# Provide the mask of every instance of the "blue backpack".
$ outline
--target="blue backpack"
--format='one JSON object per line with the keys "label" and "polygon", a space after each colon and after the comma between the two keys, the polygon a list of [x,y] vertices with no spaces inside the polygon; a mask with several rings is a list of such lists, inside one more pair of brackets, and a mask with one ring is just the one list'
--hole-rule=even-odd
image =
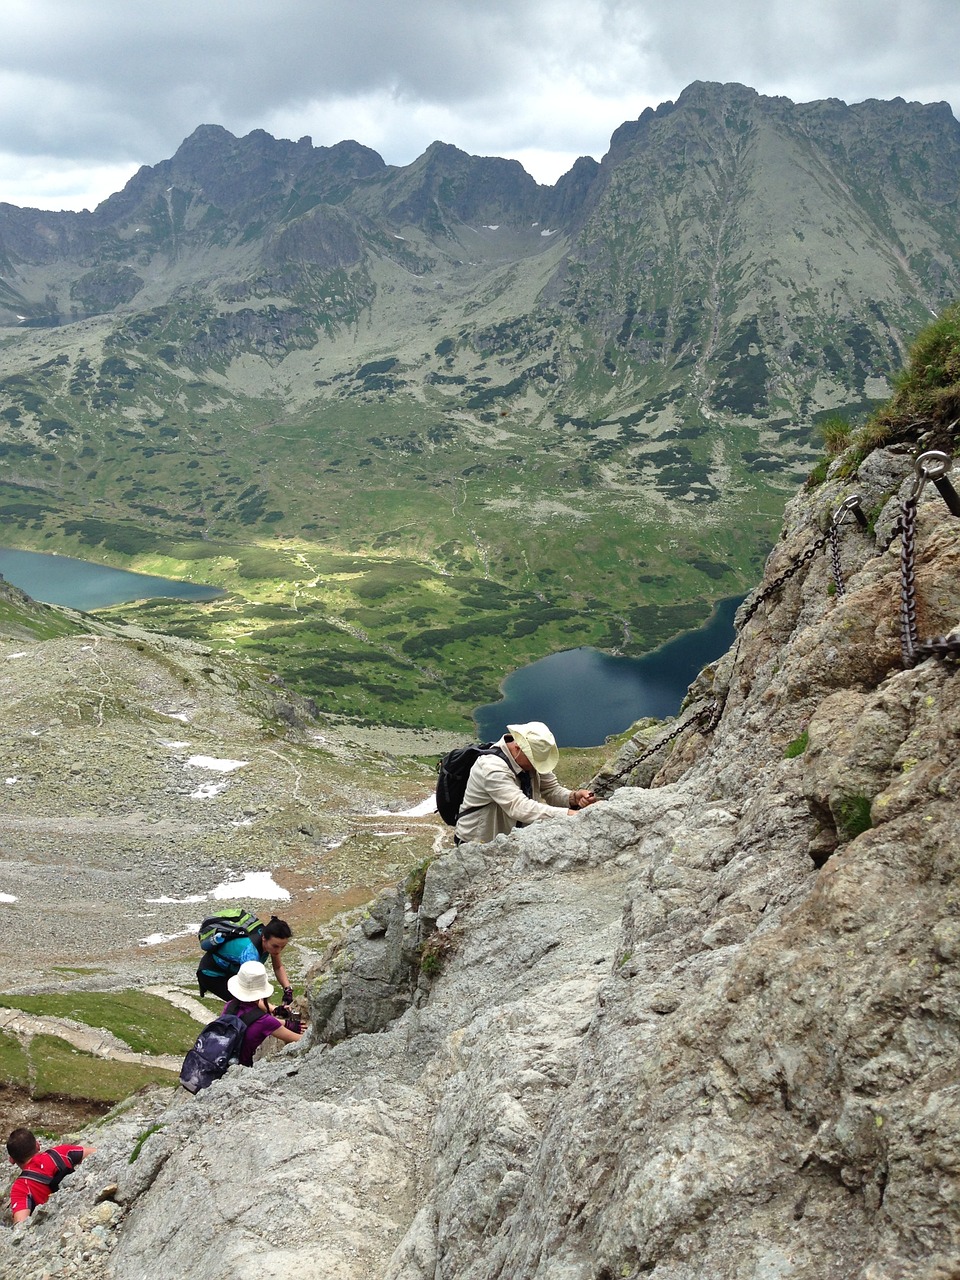
{"label": "blue backpack", "polygon": [[186,1055],[180,1071],[180,1083],[188,1091],[193,1094],[209,1086],[226,1073],[228,1067],[239,1060],[239,1054],[247,1028],[263,1015],[263,1011],[256,1007],[241,1014],[225,1012],[208,1024],[200,1031],[194,1046]]}

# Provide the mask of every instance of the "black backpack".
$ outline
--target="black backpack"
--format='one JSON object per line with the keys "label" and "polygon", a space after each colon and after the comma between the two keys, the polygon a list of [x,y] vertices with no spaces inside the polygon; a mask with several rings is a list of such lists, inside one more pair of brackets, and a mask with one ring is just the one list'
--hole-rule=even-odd
{"label": "black backpack", "polygon": [[478,743],[456,748],[447,753],[439,760],[437,768],[438,778],[436,789],[436,810],[447,825],[455,826],[460,816],[485,806],[473,806],[465,810],[461,808],[470,772],[477,759],[482,755],[495,754],[506,760],[505,754],[491,743]]}
{"label": "black backpack", "polygon": [[264,1014],[258,1006],[241,1014],[225,1012],[204,1027],[200,1032],[194,1046],[186,1055],[180,1071],[180,1084],[193,1094],[209,1086],[224,1075],[231,1064],[237,1061],[247,1028]]}

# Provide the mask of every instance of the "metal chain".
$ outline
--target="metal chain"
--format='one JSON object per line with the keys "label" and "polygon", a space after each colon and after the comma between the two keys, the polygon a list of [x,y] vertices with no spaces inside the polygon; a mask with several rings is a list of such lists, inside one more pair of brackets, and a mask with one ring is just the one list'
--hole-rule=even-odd
{"label": "metal chain", "polygon": [[761,594],[756,597],[744,615],[741,626],[745,626],[748,621],[752,618],[759,607],[775,591],[798,572],[817,552],[821,550],[828,540],[829,534],[825,534],[820,537],[799,557],[797,561],[774,580],[769,585]]}
{"label": "metal chain", "polygon": [[831,545],[831,565],[837,596],[841,599],[845,594],[845,588],[842,577],[842,568],[840,558],[839,525],[835,522],[831,522],[828,534]]}
{"label": "metal chain", "polygon": [[831,546],[831,567],[837,595],[841,597],[845,594],[840,555],[839,529],[850,513],[863,529],[867,529],[867,521],[861,507],[861,500],[858,494],[847,497],[831,515],[827,532],[819,538],[799,557],[797,561],[772,582],[751,604],[744,616],[741,626],[745,625],[754,615],[760,604],[789,579],[823,547],[829,539]]}
{"label": "metal chain", "polygon": [[628,763],[627,767],[618,777],[633,769],[669,743],[677,738],[689,728],[702,721],[710,721],[706,729],[711,730],[719,717],[718,713],[723,707],[714,699],[699,710],[695,714],[678,726],[671,732]]}
{"label": "metal chain", "polygon": [[927,657],[936,657],[942,660],[956,660],[960,655],[960,638],[934,637],[921,643],[918,638],[916,587],[916,526],[917,508],[925,483],[932,481],[952,514],[960,516],[960,500],[947,477],[951,461],[946,453],[934,450],[921,454],[915,464],[917,478],[910,493],[901,503],[901,513],[896,527],[901,535],[900,576],[900,631],[903,662],[908,670]]}
{"label": "metal chain", "polygon": [[903,662],[906,667],[912,667],[916,661],[916,650],[918,639],[915,576],[916,532],[916,515],[917,499],[913,495],[901,504],[901,513],[899,522],[901,534],[900,567],[900,633]]}
{"label": "metal chain", "polygon": [[[901,538],[900,632],[904,664],[909,668],[929,656],[951,661],[960,659],[960,638],[935,637],[918,642],[915,573],[917,504],[928,479],[934,483],[952,514],[960,516],[960,498],[945,476],[951,465],[949,456],[936,450],[920,455],[916,463],[917,479],[911,493],[901,504],[901,511],[890,538],[881,552],[888,550],[897,536]],[[821,536],[786,570],[775,579],[752,602],[741,623],[741,631],[762,603],[791,578],[823,548],[828,540],[831,544],[831,566],[838,597],[845,595],[840,556],[839,530],[848,513],[852,513],[862,528],[867,529],[867,521],[861,509],[859,495],[846,499],[832,516],[827,533]],[[714,732],[725,709],[726,698],[712,700],[629,763],[617,777],[622,777],[694,726],[703,723],[705,733]],[[739,646],[741,635],[737,636],[735,647]]]}

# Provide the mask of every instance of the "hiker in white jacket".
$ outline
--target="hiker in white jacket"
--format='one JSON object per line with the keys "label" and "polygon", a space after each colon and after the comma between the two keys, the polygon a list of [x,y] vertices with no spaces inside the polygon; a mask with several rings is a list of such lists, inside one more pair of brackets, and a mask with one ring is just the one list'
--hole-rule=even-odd
{"label": "hiker in white jacket", "polygon": [[596,795],[585,789],[567,789],[559,783],[553,771],[559,762],[559,753],[554,737],[546,725],[540,722],[507,726],[507,732],[493,745],[496,750],[478,757],[470,772],[455,831],[457,844],[469,841],[488,842],[498,834],[542,820],[568,816],[596,802]]}

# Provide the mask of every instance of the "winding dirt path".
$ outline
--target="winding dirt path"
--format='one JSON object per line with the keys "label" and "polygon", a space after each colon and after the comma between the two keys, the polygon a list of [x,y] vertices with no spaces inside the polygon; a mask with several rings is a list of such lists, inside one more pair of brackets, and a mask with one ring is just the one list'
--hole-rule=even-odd
{"label": "winding dirt path", "polygon": [[68,1019],[35,1016],[15,1009],[1,1009],[0,1014],[0,1030],[8,1032],[27,1042],[35,1035],[48,1034],[64,1040],[76,1048],[102,1058],[145,1066],[159,1067],[179,1072],[183,1057],[138,1053],[131,1050],[120,1040],[104,1029],[90,1027]]}

